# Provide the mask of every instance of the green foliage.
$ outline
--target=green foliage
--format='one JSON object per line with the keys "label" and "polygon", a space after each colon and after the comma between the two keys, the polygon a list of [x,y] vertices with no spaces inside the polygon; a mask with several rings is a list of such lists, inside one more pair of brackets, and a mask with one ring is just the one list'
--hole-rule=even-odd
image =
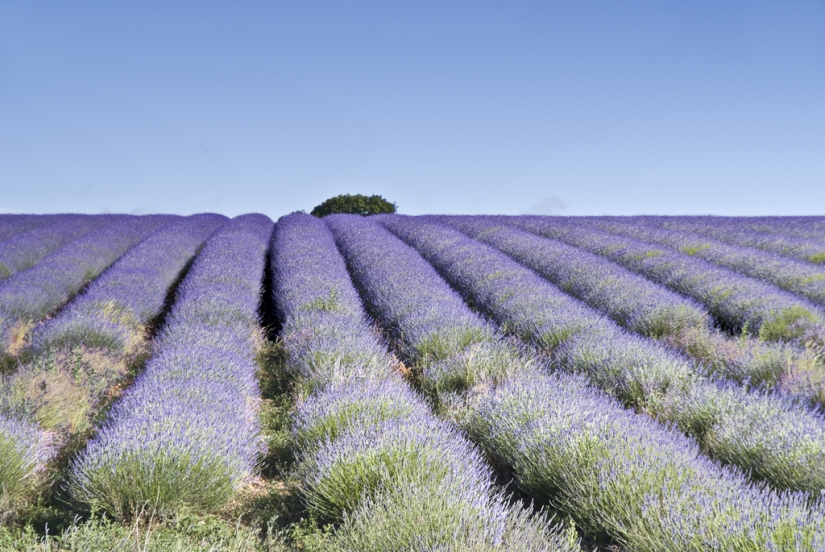
{"label": "green foliage", "polygon": [[103,518],[95,517],[85,521],[77,520],[57,535],[39,536],[30,525],[20,529],[5,527],[0,530],[0,550],[8,551],[45,552],[95,552],[99,551],[136,552],[188,552],[192,551],[213,552],[250,552],[255,551],[278,552],[287,550],[280,535],[272,530],[271,523],[266,537],[261,538],[261,530],[257,527],[249,527],[216,518],[181,516],[160,525],[151,514],[144,513],[133,523],[127,526]]}
{"label": "green foliage", "polygon": [[348,194],[343,194],[338,196],[328,199],[313,209],[311,214],[319,218],[328,215],[338,213],[358,214],[364,216],[372,215],[382,213],[395,213],[397,209],[396,205],[387,201],[382,197],[378,195],[367,196],[359,194],[352,195]]}
{"label": "green foliage", "polygon": [[194,511],[207,511],[214,510],[226,504],[232,499],[234,491],[230,467],[218,459],[192,458],[188,451],[153,451],[153,458],[148,460],[148,454],[125,453],[116,463],[116,470],[106,464],[88,473],[83,483],[72,480],[68,488],[73,498],[120,519],[132,519],[147,508],[156,512],[160,517],[170,517],[182,511],[188,506]]}
{"label": "green foliage", "polygon": [[21,451],[19,445],[11,438],[0,432],[0,521],[7,516],[14,512],[23,495],[30,490],[30,483],[33,473],[33,463],[24,457],[26,451]]}
{"label": "green foliage", "polygon": [[781,312],[774,318],[763,323],[759,330],[759,338],[766,341],[789,341],[800,337],[816,322],[816,318],[813,313],[800,306],[795,306]]}
{"label": "green foliage", "polygon": [[265,472],[267,476],[281,475],[287,472],[294,460],[294,444],[292,434],[290,430],[291,412],[293,408],[293,382],[286,370],[286,354],[281,341],[265,341],[259,349],[255,360],[259,368],[257,375],[262,398],[259,410],[259,416],[267,443],[267,453],[264,459]]}
{"label": "green foliage", "polygon": [[681,251],[687,254],[692,256],[703,250],[708,249],[710,246],[706,244],[701,245],[687,246],[681,248]]}
{"label": "green foliage", "polygon": [[483,519],[482,514],[465,503],[454,494],[423,492],[410,484],[377,493],[365,499],[363,504],[344,520],[328,550],[345,551],[381,552],[389,550],[438,550],[444,552],[491,552],[501,550],[570,552],[581,549],[575,529],[551,525],[543,516],[531,517],[528,511],[517,507],[501,507],[500,512],[507,515],[505,529],[498,534],[494,528],[498,520],[489,520],[488,530],[479,530],[479,521]]}
{"label": "green foliage", "polygon": [[809,259],[812,263],[821,264],[825,264],[825,252],[818,252],[808,257],[808,261]]}

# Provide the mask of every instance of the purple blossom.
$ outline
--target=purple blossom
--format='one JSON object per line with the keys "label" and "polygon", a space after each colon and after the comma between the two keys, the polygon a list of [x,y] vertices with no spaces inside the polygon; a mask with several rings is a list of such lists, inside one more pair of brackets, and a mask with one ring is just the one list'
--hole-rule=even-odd
{"label": "purple blossom", "polygon": [[13,334],[19,327],[38,321],[66,302],[87,283],[98,275],[133,246],[153,231],[170,222],[170,218],[165,216],[147,216],[143,217],[122,217],[109,224],[92,231],[48,255],[38,264],[26,270],[17,273],[0,284],[0,331],[3,349],[9,346]]}
{"label": "purple blossom", "polygon": [[273,223],[266,216],[253,214],[234,218],[208,239],[179,288],[177,298],[156,345],[157,352],[111,412],[108,420],[71,465],[70,491],[77,500],[103,508],[114,515],[129,515],[147,503],[168,514],[183,506],[205,509],[216,508],[230,499],[237,485],[256,471],[263,450],[256,413],[259,394],[255,377],[256,366],[253,360],[260,333],[257,311],[266,251]]}
{"label": "purple blossom", "polygon": [[[629,405],[643,408],[665,422],[672,422],[701,442],[713,457],[739,465],[757,477],[766,479],[778,487],[818,492],[825,487],[825,422],[821,415],[803,406],[774,395],[748,392],[738,387],[718,386],[703,379],[685,360],[653,342],[626,333],[609,321],[576,301],[545,280],[500,252],[449,227],[421,218],[388,216],[378,219],[400,237],[412,245],[479,308],[509,331],[529,340],[550,353],[556,365],[563,370],[585,374],[591,382]],[[703,390],[701,402],[687,399],[698,389]],[[747,429],[747,436],[723,428]],[[712,436],[726,434],[726,439],[716,440]]]}
{"label": "purple blossom", "polygon": [[[370,326],[331,233],[324,223],[308,215],[295,214],[279,219],[272,241],[273,297],[282,319],[282,337],[291,372],[309,395],[299,401],[293,420],[293,434],[299,446],[297,472],[306,504],[317,516],[344,522],[335,541],[346,549],[384,550],[389,537],[394,548],[426,543],[426,549],[479,547],[521,550],[574,550],[570,542],[565,543],[557,530],[529,520],[520,510],[507,506],[492,486],[492,476],[478,451],[452,426],[433,417],[423,399],[410,390],[393,370],[393,362]],[[390,519],[395,530],[390,536],[384,529]],[[424,512],[433,522],[422,523]]]}
{"label": "purple blossom", "polygon": [[226,218],[220,215],[205,214],[186,217],[156,231],[130,250],[90,285],[84,293],[75,299],[57,316],[33,331],[32,348],[39,352],[52,348],[78,345],[99,346],[102,342],[117,350],[124,350],[136,332],[142,332],[145,325],[160,313],[170,287],[204,241]]}
{"label": "purple blossom", "polygon": [[67,218],[77,217],[77,215],[20,215],[6,214],[0,216],[0,248],[4,247],[2,242],[24,232],[51,224]]}
{"label": "purple blossom", "polygon": [[825,518],[820,505],[810,507],[805,495],[775,492],[750,485],[740,473],[718,466],[703,456],[697,446],[675,432],[624,409],[579,379],[561,373],[550,376],[533,376],[508,380],[492,392],[475,397],[464,424],[472,438],[516,474],[519,485],[531,495],[544,497],[590,532],[607,532],[628,550],[821,550],[824,545]]}
{"label": "purple blossom", "polygon": [[825,270],[809,263],[795,260],[752,248],[726,244],[712,238],[697,236],[688,232],[671,230],[647,223],[644,219],[603,217],[584,218],[587,224],[612,233],[635,238],[646,242],[659,244],[702,259],[714,264],[774,285],[821,306],[825,304]]}
{"label": "purple blossom", "polygon": [[[789,235],[749,228],[746,223],[747,219],[730,219],[722,217],[642,217],[642,220],[673,230],[688,232],[718,240],[722,242],[743,247],[751,247],[803,261],[819,264],[825,263],[825,231],[819,234],[814,234],[816,238],[793,234]],[[776,228],[781,228],[783,219],[775,221]]]}
{"label": "purple blossom", "polygon": [[750,332],[760,333],[767,338],[784,339],[804,337],[809,332],[818,330],[821,314],[813,304],[762,282],[735,273],[698,258],[660,246],[655,246],[633,238],[614,235],[566,218],[521,216],[523,217],[500,217],[501,221],[542,236],[555,239],[605,257],[670,289],[699,301],[721,323],[737,331],[746,326]]}
{"label": "purple blossom", "polygon": [[[37,264],[47,255],[97,229],[124,222],[125,220],[140,218],[123,215],[68,215],[57,220],[52,224],[46,224],[16,235],[0,243],[0,281]],[[147,219],[158,218],[158,216],[151,216]]]}
{"label": "purple blossom", "polygon": [[481,217],[445,217],[443,221],[471,236],[498,249],[539,274],[566,292],[609,316],[618,323],[629,330],[652,337],[678,333],[688,327],[704,329],[708,326],[709,316],[698,304],[666,289],[601,257],[552,239],[548,239]]}

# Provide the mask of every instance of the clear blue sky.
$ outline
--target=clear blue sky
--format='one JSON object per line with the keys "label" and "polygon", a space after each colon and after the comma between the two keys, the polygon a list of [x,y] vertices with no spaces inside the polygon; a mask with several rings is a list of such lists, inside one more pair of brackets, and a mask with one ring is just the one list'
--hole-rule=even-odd
{"label": "clear blue sky", "polygon": [[457,1],[121,2],[0,1],[0,212],[263,212],[273,216],[311,207],[338,193],[381,194],[407,213],[714,214],[825,214],[825,1],[711,1],[589,2]]}

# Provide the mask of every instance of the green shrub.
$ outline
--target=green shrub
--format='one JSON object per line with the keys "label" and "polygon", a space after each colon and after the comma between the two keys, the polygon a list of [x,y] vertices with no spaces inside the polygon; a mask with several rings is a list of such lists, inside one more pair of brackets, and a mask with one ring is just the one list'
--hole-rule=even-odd
{"label": "green shrub", "polygon": [[352,195],[348,194],[344,194],[328,199],[313,209],[310,214],[320,218],[328,215],[338,213],[358,214],[364,216],[372,215],[382,213],[395,213],[397,209],[396,205],[387,201],[382,197],[378,195],[367,196],[359,194]]}

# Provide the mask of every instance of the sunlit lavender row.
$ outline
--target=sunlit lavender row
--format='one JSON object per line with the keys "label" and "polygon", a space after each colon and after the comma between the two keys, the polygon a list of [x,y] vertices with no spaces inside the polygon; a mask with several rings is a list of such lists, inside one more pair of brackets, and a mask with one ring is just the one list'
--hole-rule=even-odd
{"label": "sunlit lavender row", "polygon": [[210,234],[228,219],[220,215],[204,214],[183,218],[156,231],[132,249],[90,285],[87,290],[68,305],[59,315],[33,331],[31,348],[39,352],[82,345],[109,349],[118,352],[128,349],[150,320],[157,316],[163,307],[171,286]]}
{"label": "sunlit lavender row", "polygon": [[562,535],[525,511],[507,506],[494,486],[492,472],[474,446],[453,426],[432,416],[425,401],[406,386],[367,320],[331,234],[322,222],[307,215],[295,214],[280,219],[272,238],[273,295],[284,324],[282,335],[288,358],[288,368],[299,381],[299,388],[313,390],[300,400],[293,418],[293,433],[298,449],[298,469],[304,500],[310,512],[324,520],[340,523],[328,548],[346,550],[501,550],[546,551],[577,550],[575,535]]}
{"label": "sunlit lavender row", "polygon": [[[788,283],[796,275],[816,288],[821,267],[787,244],[825,244],[825,218],[561,217],[346,215],[314,216],[293,212],[274,223],[266,216],[61,215],[0,217],[0,305],[4,336],[0,369],[0,524],[102,513],[142,530],[141,511],[172,525],[221,518],[244,524],[259,514],[293,520],[290,532],[267,535],[335,551],[485,550],[576,551],[825,550],[825,361],[821,309]],[[257,518],[262,534],[281,522]]]}
{"label": "sunlit lavender row", "polygon": [[792,340],[805,341],[812,338],[822,339],[823,317],[817,306],[776,287],[717,266],[699,258],[664,247],[650,244],[637,239],[608,233],[571,218],[525,217],[501,217],[502,221],[542,236],[549,237],[602,256],[678,293],[694,299],[704,305],[715,319],[723,325],[735,331],[746,330],[767,340]]}
{"label": "sunlit lavender row", "polygon": [[744,232],[754,232],[781,237],[799,237],[825,243],[825,217],[819,216],[807,216],[797,217],[793,216],[773,217],[744,217],[706,216],[684,216],[674,217],[650,217],[672,222],[678,224],[686,223],[691,224],[703,224],[707,222],[717,227]]}
{"label": "sunlit lavender row", "polygon": [[817,492],[825,486],[825,421],[820,414],[781,396],[746,391],[734,385],[718,385],[703,379],[688,362],[654,342],[629,334],[502,253],[451,228],[428,220],[396,216],[380,219],[394,232],[414,247],[475,305],[509,331],[533,343],[548,353],[558,367],[567,371],[585,374],[591,382],[629,405],[643,409],[665,421],[672,422],[691,435],[715,458],[741,467],[757,479],[766,479],[778,488]]}
{"label": "sunlit lavender row", "polygon": [[553,239],[539,236],[516,228],[493,219],[480,217],[443,217],[438,219],[501,251],[553,283],[562,290],[608,316],[621,326],[642,335],[658,339],[700,362],[703,370],[713,376],[780,390],[790,395],[802,397],[814,403],[821,402],[825,390],[813,373],[824,368],[816,356],[785,345],[750,339],[731,338],[711,327],[709,314],[701,305],[667,289],[602,257]]}
{"label": "sunlit lavender row", "polygon": [[[226,219],[218,215],[195,215],[159,229],[129,251],[58,315],[35,328],[33,342],[23,354],[18,369],[4,380],[0,389],[0,419],[8,421],[2,427],[25,426],[42,435],[33,441],[40,442],[44,452],[38,454],[38,463],[28,464],[28,470],[5,471],[6,488],[24,489],[24,479],[32,487],[53,452],[73,436],[88,430],[101,405],[145,351],[146,324],[160,313],[170,287],[206,237]],[[19,437],[19,432],[0,435],[0,439],[12,440]],[[22,442],[15,450],[27,451]],[[18,461],[7,456],[3,463]],[[22,457],[18,463],[26,466]],[[18,476],[19,481],[9,481]]]}
{"label": "sunlit lavender row", "polygon": [[25,344],[26,334],[34,324],[65,303],[84,286],[106,269],[129,249],[155,230],[171,222],[172,217],[159,215],[142,217],[124,216],[93,230],[46,256],[38,264],[17,273],[0,284],[0,354]]}
{"label": "sunlit lavender row", "polygon": [[795,235],[780,234],[745,228],[740,221],[726,219],[718,217],[662,217],[647,216],[638,218],[649,224],[656,224],[663,228],[685,232],[690,232],[696,235],[707,237],[726,243],[770,252],[810,263],[821,264],[825,263],[825,232],[814,238]]}
{"label": "sunlit lavender row", "polygon": [[49,217],[49,221],[43,221],[27,231],[14,234],[0,243],[0,281],[9,277],[36,264],[48,254],[95,229],[128,218],[124,216],[110,215],[97,216],[79,215],[66,215],[56,218]]}
{"label": "sunlit lavender row", "polygon": [[242,483],[257,472],[262,450],[257,410],[259,398],[254,359],[260,340],[258,309],[265,258],[273,222],[263,215],[245,215],[231,220],[209,239],[178,289],[171,313],[156,344],[154,356],[120,401],[115,403],[108,420],[72,464],[69,489],[75,501],[126,518],[145,506],[162,513],[173,512],[180,508],[212,509],[228,502]]}
{"label": "sunlit lavender row", "polygon": [[348,264],[353,278],[363,295],[369,311],[381,321],[390,338],[399,348],[400,355],[415,368],[424,389],[434,396],[444,392],[461,391],[482,381],[504,378],[527,368],[520,365],[518,351],[497,342],[495,328],[467,309],[463,301],[421,257],[383,228],[371,221],[344,215],[332,215],[325,219],[332,230]]}
{"label": "sunlit lavender row", "polygon": [[0,216],[0,246],[4,240],[6,240],[24,232],[56,222],[62,219],[76,217],[79,215],[7,215]]}
{"label": "sunlit lavender row", "polygon": [[[549,378],[536,373],[533,366],[525,366],[522,374],[491,378],[471,389],[463,412],[457,414],[463,425],[503,465],[509,465],[522,488],[539,500],[548,500],[570,514],[591,534],[607,533],[631,550],[699,550],[715,544],[741,547],[745,550],[762,550],[771,543],[789,550],[817,543],[821,514],[809,512],[805,495],[779,495],[750,486],[741,475],[716,466],[703,457],[694,443],[646,418],[621,409],[614,400],[589,388],[578,377],[560,374]],[[367,221],[344,216],[327,218],[357,283],[377,316],[396,331],[406,345],[414,350],[428,320],[432,332],[460,332],[478,319],[466,308],[458,308],[455,295],[419,255],[384,230]],[[542,397],[523,406],[518,396],[497,419],[484,409],[505,388],[537,389]],[[662,487],[691,493],[691,498],[680,503],[682,493],[651,503],[650,498],[660,495]],[[461,345],[454,341],[443,357],[461,355]],[[493,338],[485,343],[492,348],[501,347],[506,356],[507,344]],[[392,228],[398,217],[381,217],[381,222]],[[726,502],[733,498],[722,512],[712,505]],[[489,391],[494,378],[498,381],[498,391]],[[651,462],[639,464],[637,459],[650,457]],[[515,460],[518,455],[529,457],[527,461]],[[740,493],[749,498],[738,502]],[[701,497],[699,506],[692,501]]]}
{"label": "sunlit lavender row", "polygon": [[646,223],[641,219],[631,218],[618,220],[610,217],[589,217],[584,220],[586,224],[616,234],[628,236],[647,242],[665,246],[705,260],[715,264],[777,286],[820,306],[825,305],[825,269],[807,262],[798,261],[749,247],[744,247],[726,244],[711,238],[704,238],[688,232],[681,232]]}

